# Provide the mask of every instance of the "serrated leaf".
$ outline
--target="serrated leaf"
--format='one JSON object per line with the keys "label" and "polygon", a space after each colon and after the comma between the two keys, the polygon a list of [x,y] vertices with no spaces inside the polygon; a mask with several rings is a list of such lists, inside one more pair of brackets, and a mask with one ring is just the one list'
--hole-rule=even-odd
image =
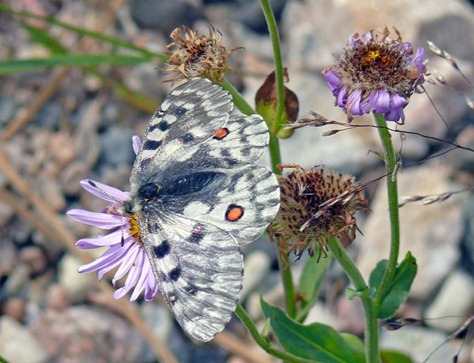
{"label": "serrated leaf", "polygon": [[314,323],[306,326],[299,323],[290,318],[280,309],[270,305],[261,298],[261,304],[263,312],[266,318],[270,320],[270,324],[284,349],[294,355],[302,358],[315,360],[320,363],[364,363],[365,361],[362,343],[358,344],[355,341],[356,337],[345,334],[344,336],[328,325],[318,323]]}
{"label": "serrated leaf", "polygon": [[[417,271],[416,259],[408,251],[403,261],[396,267],[396,271],[385,296],[381,299],[380,309],[377,317],[380,319],[386,319],[391,317],[402,303],[406,300]],[[369,281],[371,292],[377,290],[379,286],[386,267],[386,261],[381,261],[379,263],[371,274]]]}
{"label": "serrated leaf", "polygon": [[10,61],[6,61],[0,62],[0,74],[31,71],[45,68],[58,66],[81,67],[87,67],[107,64],[108,65],[131,65],[145,62],[149,62],[146,58],[128,55],[102,54],[59,54],[45,58],[25,59]]}
{"label": "serrated leaf", "polygon": [[384,350],[385,351],[381,351],[381,358],[383,363],[414,363],[414,361],[409,357],[402,353],[394,351]]}

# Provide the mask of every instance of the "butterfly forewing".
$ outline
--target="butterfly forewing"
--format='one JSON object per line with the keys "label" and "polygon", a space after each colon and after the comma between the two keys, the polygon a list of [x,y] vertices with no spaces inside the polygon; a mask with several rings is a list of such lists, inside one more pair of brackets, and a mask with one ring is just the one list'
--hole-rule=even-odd
{"label": "butterfly forewing", "polygon": [[146,179],[163,172],[166,160],[177,154],[181,154],[213,136],[216,130],[225,126],[233,106],[230,95],[220,87],[205,79],[194,79],[173,90],[163,102],[150,121],[132,170],[131,181],[132,186],[144,183]]}

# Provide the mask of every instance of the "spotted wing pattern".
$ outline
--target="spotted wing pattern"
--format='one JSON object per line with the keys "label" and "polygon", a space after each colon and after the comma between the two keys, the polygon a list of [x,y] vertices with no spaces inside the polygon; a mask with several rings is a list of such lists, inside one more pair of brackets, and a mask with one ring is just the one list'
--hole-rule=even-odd
{"label": "spotted wing pattern", "polygon": [[218,86],[205,79],[194,79],[172,91],[152,118],[132,171],[132,200],[139,225],[142,240],[162,294],[182,327],[192,337],[201,341],[208,341],[217,333],[223,330],[235,309],[242,283],[243,261],[239,245],[253,241],[261,234],[274,217],[279,207],[279,190],[276,178],[268,169],[255,163],[261,156],[268,143],[268,130],[262,118],[258,115],[246,116],[240,115],[230,116],[232,104],[229,94]]}

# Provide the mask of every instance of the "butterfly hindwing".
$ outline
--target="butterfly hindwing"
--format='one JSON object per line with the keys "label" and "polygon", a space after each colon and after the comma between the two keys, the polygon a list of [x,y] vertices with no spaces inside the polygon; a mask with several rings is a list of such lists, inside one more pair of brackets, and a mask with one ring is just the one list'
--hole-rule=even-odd
{"label": "butterfly hindwing", "polygon": [[138,219],[147,254],[152,263],[152,267],[161,292],[180,324],[192,337],[201,341],[208,341],[217,333],[221,331],[230,319],[236,305],[241,288],[243,269],[243,260],[237,243],[229,233],[215,226],[190,220],[177,215],[171,214],[164,215],[158,211],[156,213],[140,214]]}

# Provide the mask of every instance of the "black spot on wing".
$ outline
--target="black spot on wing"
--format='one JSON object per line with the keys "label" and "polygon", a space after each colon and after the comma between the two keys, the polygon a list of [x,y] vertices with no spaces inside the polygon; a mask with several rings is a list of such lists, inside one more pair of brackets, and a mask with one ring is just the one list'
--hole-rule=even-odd
{"label": "black spot on wing", "polygon": [[181,268],[178,266],[169,272],[169,276],[172,281],[176,281],[180,278],[181,272]]}
{"label": "black spot on wing", "polygon": [[147,140],[143,145],[143,149],[146,150],[156,150],[162,143],[161,141],[153,140]]}
{"label": "black spot on wing", "polygon": [[177,107],[175,110],[174,109],[172,113],[177,116],[180,117],[178,116],[183,116],[187,111],[187,109],[183,107],[179,106],[181,107]]}
{"label": "black spot on wing", "polygon": [[161,259],[168,255],[171,249],[171,247],[168,241],[167,240],[163,240],[158,246],[154,246],[153,251],[154,255],[159,259]]}
{"label": "black spot on wing", "polygon": [[178,139],[183,143],[188,143],[194,140],[195,138],[191,133],[187,133],[185,134]]}

